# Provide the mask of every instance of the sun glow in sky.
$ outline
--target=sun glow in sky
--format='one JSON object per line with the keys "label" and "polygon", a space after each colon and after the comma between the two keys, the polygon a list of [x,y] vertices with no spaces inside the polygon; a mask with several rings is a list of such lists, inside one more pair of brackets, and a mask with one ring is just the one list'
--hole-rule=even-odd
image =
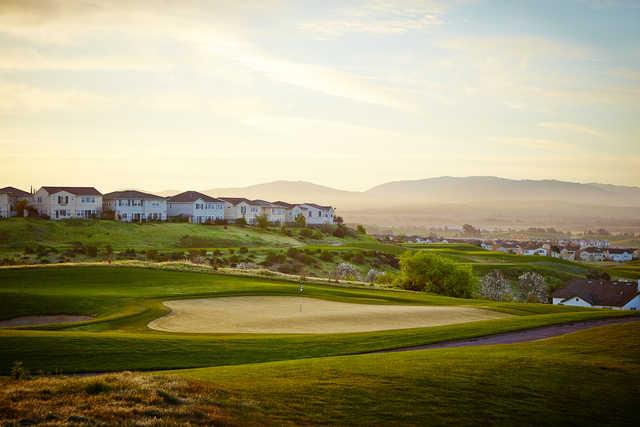
{"label": "sun glow in sky", "polygon": [[361,190],[386,181],[441,176],[493,175],[514,178],[551,178],[575,181],[640,185],[640,3],[634,0],[438,1],[252,1],[130,1],[124,2],[0,0],[0,185],[94,185],[104,191],[122,188],[154,190],[232,187],[279,179],[306,180],[345,189]]}

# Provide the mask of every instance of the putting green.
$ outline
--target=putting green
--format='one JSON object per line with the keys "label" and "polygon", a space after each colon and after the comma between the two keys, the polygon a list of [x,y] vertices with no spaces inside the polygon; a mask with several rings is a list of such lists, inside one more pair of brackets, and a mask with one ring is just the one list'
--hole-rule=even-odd
{"label": "putting green", "polygon": [[148,326],[152,329],[169,332],[194,333],[340,333],[412,328],[452,324],[491,319],[511,317],[510,315],[483,309],[453,306],[423,306],[356,304],[301,297],[253,296],[249,297],[229,297],[168,301],[163,304],[172,310],[169,314],[153,321]]}

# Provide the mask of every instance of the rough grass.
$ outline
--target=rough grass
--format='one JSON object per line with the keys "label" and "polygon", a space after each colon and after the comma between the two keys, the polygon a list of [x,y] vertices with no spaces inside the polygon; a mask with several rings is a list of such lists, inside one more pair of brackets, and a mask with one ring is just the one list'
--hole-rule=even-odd
{"label": "rough grass", "polygon": [[155,223],[141,224],[104,220],[80,220],[58,221],[24,218],[12,218],[0,221],[0,249],[21,249],[28,246],[44,245],[59,248],[68,248],[75,242],[102,248],[107,245],[111,245],[115,251],[131,248],[138,250],[154,249],[159,250],[176,250],[182,248],[216,248],[221,247],[260,246],[281,247],[301,245],[299,241],[275,231],[262,231],[253,227],[219,226],[211,226],[183,223]]}
{"label": "rough grass", "polygon": [[239,416],[243,403],[252,407],[251,418],[262,420],[263,424],[332,425],[500,425],[553,426],[562,425],[635,426],[640,422],[637,404],[640,400],[640,340],[632,338],[640,336],[640,323],[607,326],[531,343],[328,358],[182,371],[178,375],[193,379],[209,381],[220,393],[224,392],[223,404],[233,402],[234,407],[229,407],[232,416]]}
{"label": "rough grass", "polygon": [[215,394],[210,385],[183,378],[124,373],[93,377],[46,377],[24,380],[0,379],[0,425],[45,425],[49,426],[78,425],[131,425],[164,426],[237,424],[228,417],[214,398]]}

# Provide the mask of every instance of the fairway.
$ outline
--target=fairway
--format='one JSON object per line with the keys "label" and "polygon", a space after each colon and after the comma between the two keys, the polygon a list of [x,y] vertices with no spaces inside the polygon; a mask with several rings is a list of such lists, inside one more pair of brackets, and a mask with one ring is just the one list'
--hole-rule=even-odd
{"label": "fairway", "polygon": [[446,306],[421,306],[358,304],[330,301],[306,297],[250,296],[248,297],[229,297],[168,301],[163,304],[171,309],[171,313],[149,323],[150,328],[167,332],[198,333],[335,333],[358,332],[437,326],[483,320],[511,317],[510,315],[488,310],[468,307]]}

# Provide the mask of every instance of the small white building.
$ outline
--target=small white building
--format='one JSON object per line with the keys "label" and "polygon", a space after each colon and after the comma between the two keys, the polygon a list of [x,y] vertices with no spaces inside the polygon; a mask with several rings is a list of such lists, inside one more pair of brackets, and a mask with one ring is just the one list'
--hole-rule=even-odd
{"label": "small white building", "polygon": [[167,219],[167,202],[164,197],[133,190],[127,190],[108,193],[103,196],[103,203],[105,208],[114,212],[114,219],[126,222],[163,221]]}
{"label": "small white building", "polygon": [[566,305],[584,307],[603,308],[625,310],[640,310],[640,279],[636,282],[631,282],[600,280],[576,279],[569,282],[563,287],[558,289],[552,293],[552,300],[553,304]]}
{"label": "small white building", "polygon": [[6,187],[0,189],[0,218],[9,218],[17,215],[16,204],[21,201],[25,201],[30,205],[32,202],[32,195],[29,193],[14,187]]}
{"label": "small white building", "polygon": [[84,219],[95,218],[101,215],[102,211],[102,195],[98,190],[93,187],[75,187],[43,186],[38,190],[34,196],[34,205],[39,215],[48,217],[53,220],[70,219]]}
{"label": "small white building", "polygon": [[633,249],[625,249],[611,248],[607,250],[607,257],[610,261],[617,262],[627,262],[633,260]]}
{"label": "small white building", "polygon": [[187,191],[167,198],[168,207],[167,208],[168,217],[177,217],[182,216],[188,218],[190,222],[200,224],[225,219],[225,204],[223,200],[216,198],[194,191]]}

